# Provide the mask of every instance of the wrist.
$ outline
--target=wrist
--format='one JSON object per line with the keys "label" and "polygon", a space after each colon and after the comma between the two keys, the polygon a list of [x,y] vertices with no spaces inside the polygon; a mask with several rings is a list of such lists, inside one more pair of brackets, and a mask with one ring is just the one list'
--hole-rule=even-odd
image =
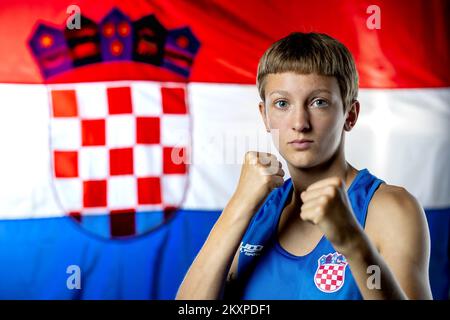
{"label": "wrist", "polygon": [[340,245],[335,247],[335,249],[346,257],[349,258],[358,256],[359,257],[365,256],[369,251],[370,246],[368,237],[364,232],[362,228],[359,227],[349,233],[349,235],[346,240]]}
{"label": "wrist", "polygon": [[218,221],[225,226],[232,227],[237,225],[246,224],[250,221],[252,216],[249,212],[249,207],[242,203],[237,202],[233,200],[230,200],[222,212],[220,216]]}
{"label": "wrist", "polygon": [[239,193],[235,193],[230,199],[230,200],[225,208],[230,210],[227,210],[231,212],[238,213],[239,218],[240,217],[251,218],[253,215],[258,209],[261,203],[257,203],[245,197],[240,197]]}

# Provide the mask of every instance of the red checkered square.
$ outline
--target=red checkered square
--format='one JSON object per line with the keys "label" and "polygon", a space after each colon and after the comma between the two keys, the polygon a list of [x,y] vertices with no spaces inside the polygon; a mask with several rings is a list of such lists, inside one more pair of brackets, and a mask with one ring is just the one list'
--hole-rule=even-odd
{"label": "red checkered square", "polygon": [[112,236],[120,237],[121,236],[127,236],[134,235],[136,231],[135,212],[133,209],[125,209],[121,210],[112,210],[110,216],[110,231]]}
{"label": "red checkered square", "polygon": [[136,142],[139,144],[160,144],[160,117],[136,117]]}
{"label": "red checkered square", "polygon": [[182,147],[163,147],[163,174],[186,174],[187,170],[186,152],[186,148]]}
{"label": "red checkered square", "polygon": [[80,222],[82,221],[82,217],[81,212],[77,211],[71,211],[73,212],[69,212],[69,216],[76,220],[76,221]]}
{"label": "red checkered square", "polygon": [[78,114],[78,110],[77,103],[76,94],[75,90],[52,90],[51,93],[52,105],[53,113],[53,117],[76,117]]}
{"label": "red checkered square", "polygon": [[54,162],[55,178],[73,178],[78,177],[78,155],[77,151],[54,151]]}
{"label": "red checkered square", "polygon": [[83,181],[83,206],[87,208],[98,207],[107,207],[107,180],[90,180],[88,181]]}
{"label": "red checkered square", "polygon": [[130,87],[119,87],[115,88],[107,88],[108,103],[109,113],[110,115],[115,114],[128,114],[132,113],[132,109],[131,92]]}
{"label": "red checkered square", "polygon": [[120,175],[133,174],[134,170],[133,169],[133,148],[118,148],[116,149],[112,149],[109,151],[110,163],[110,175]]}
{"label": "red checkered square", "polygon": [[187,112],[185,92],[184,88],[161,88],[162,104],[164,114],[186,114]]}
{"label": "red checkered square", "polygon": [[162,200],[161,193],[161,182],[159,177],[148,177],[144,178],[137,178],[138,186],[138,204],[144,205],[147,204],[161,204]]}
{"label": "red checkered square", "polygon": [[105,137],[105,119],[97,119],[95,120],[82,120],[82,146],[104,146],[106,138]]}

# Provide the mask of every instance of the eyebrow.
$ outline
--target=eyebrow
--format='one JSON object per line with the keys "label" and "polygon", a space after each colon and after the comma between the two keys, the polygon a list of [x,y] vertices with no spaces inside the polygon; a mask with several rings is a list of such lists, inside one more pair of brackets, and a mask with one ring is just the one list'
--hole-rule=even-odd
{"label": "eyebrow", "polygon": [[331,95],[332,95],[332,92],[330,90],[326,89],[317,89],[313,91],[309,94],[312,95],[323,92],[327,93]]}
{"label": "eyebrow", "polygon": [[[328,93],[328,94],[332,95],[332,92],[330,90],[322,88],[314,90],[308,95],[313,95],[322,92]],[[272,91],[269,95],[270,96],[274,94],[289,95],[289,92],[282,90],[274,90],[276,91]]]}
{"label": "eyebrow", "polygon": [[269,95],[270,96],[274,94],[278,94],[276,93],[283,95],[289,95],[289,92],[282,90],[274,90],[276,91],[272,91]]}

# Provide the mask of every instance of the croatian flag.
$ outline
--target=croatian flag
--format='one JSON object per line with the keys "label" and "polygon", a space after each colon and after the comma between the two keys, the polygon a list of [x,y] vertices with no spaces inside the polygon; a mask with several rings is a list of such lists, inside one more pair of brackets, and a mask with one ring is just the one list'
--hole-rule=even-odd
{"label": "croatian flag", "polygon": [[366,168],[388,183],[403,186],[415,196],[426,210],[432,241],[430,276],[434,299],[447,299],[449,290],[450,170],[450,118],[449,5],[447,1],[304,1],[209,1],[165,0],[124,2],[112,0],[93,3],[88,1],[6,1],[0,3],[0,221],[0,299],[173,299],[184,275],[236,187],[244,154],[249,149],[276,152],[265,131],[257,107],[259,99],[255,83],[257,62],[269,44],[295,31],[327,33],[344,43],[354,55],[360,77],[361,114],[355,129],[347,135],[346,153],[349,161],[359,169]]}

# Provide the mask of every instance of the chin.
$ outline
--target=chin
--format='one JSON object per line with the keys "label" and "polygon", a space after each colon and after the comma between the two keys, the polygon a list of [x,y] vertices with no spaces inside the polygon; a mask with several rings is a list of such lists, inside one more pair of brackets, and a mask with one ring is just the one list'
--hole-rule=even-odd
{"label": "chin", "polygon": [[298,169],[307,169],[316,166],[319,162],[317,158],[313,154],[309,152],[307,154],[306,152],[302,154],[297,154],[293,155],[291,154],[284,158],[288,164]]}

